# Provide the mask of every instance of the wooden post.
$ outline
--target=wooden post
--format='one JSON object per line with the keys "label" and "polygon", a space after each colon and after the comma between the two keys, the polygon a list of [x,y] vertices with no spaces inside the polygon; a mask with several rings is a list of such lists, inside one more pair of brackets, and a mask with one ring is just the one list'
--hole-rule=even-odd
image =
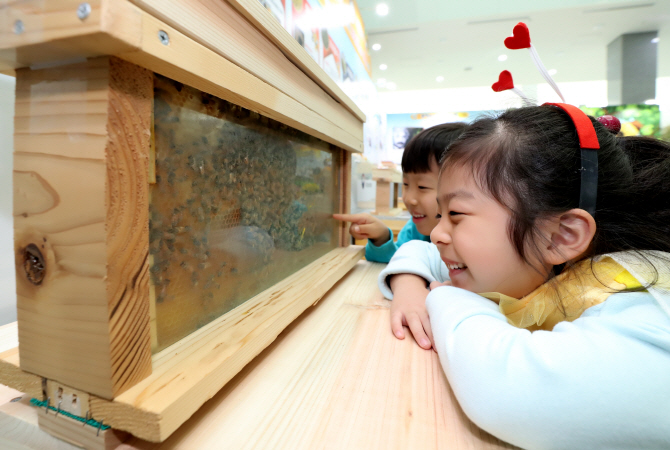
{"label": "wooden post", "polygon": [[[340,213],[344,213],[347,214],[351,212],[351,172],[352,168],[351,163],[351,156],[350,152],[345,151],[338,149],[341,155],[340,161]],[[341,222],[339,226],[340,228],[340,246],[343,247],[349,246],[351,242],[351,236],[349,232],[349,224],[345,222]]]}
{"label": "wooden post", "polygon": [[151,373],[149,317],[148,214],[148,167],[153,79],[150,71],[112,57],[102,57],[80,63],[36,70],[17,69],[14,168],[14,217],[20,360],[21,369],[109,399],[126,390]]}

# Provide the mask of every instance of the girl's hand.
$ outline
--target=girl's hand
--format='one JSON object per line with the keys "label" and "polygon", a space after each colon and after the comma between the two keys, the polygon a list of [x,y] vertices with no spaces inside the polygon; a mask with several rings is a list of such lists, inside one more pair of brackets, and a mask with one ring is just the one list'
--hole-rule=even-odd
{"label": "girl's hand", "polygon": [[389,228],[380,220],[367,213],[360,214],[333,214],[334,219],[351,223],[349,231],[352,236],[356,239],[370,239],[375,246],[380,246],[390,240]]}
{"label": "girl's hand", "polygon": [[393,333],[396,338],[401,339],[405,339],[405,332],[402,326],[407,326],[414,337],[419,346],[427,350],[434,346],[433,337],[429,319],[425,305],[425,301],[429,291],[426,287],[426,281],[418,276],[410,274],[399,274],[392,277],[390,283],[394,296],[391,306],[391,328]]}
{"label": "girl's hand", "polygon": [[442,283],[441,283],[437,281],[434,281],[430,283],[430,289],[431,291],[439,287],[444,286],[453,286],[452,282],[450,281],[446,281]]}

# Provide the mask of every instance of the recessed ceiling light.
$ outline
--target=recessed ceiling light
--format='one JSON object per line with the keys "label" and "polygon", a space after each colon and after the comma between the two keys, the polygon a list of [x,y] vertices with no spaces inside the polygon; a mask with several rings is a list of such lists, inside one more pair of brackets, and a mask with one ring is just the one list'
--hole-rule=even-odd
{"label": "recessed ceiling light", "polygon": [[377,86],[380,87],[385,87],[387,82],[386,79],[382,78],[379,78],[377,81]]}
{"label": "recessed ceiling light", "polygon": [[437,76],[436,79],[437,82],[442,82],[444,81],[444,77],[442,76]]}
{"label": "recessed ceiling light", "polygon": [[389,6],[384,3],[380,3],[376,6],[375,10],[378,15],[382,16],[386,16],[389,12]]}
{"label": "recessed ceiling light", "polygon": [[387,69],[388,66],[385,64],[381,64],[379,67],[379,69],[383,71]]}
{"label": "recessed ceiling light", "polygon": [[653,44],[655,44],[659,42],[660,40],[660,38],[658,37],[656,37],[652,39],[651,42]]}
{"label": "recessed ceiling light", "polygon": [[398,87],[397,86],[394,82],[387,82],[386,84],[386,88],[390,90],[394,90]]}
{"label": "recessed ceiling light", "polygon": [[500,62],[506,61],[508,57],[507,56],[506,54],[502,54],[498,57],[498,61],[502,61]]}
{"label": "recessed ceiling light", "polygon": [[548,71],[549,75],[553,76],[554,75],[558,72],[557,71],[556,69],[549,69]]}
{"label": "recessed ceiling light", "polygon": [[379,51],[381,49],[381,45],[382,44],[376,43],[372,45],[372,50],[377,51]]}

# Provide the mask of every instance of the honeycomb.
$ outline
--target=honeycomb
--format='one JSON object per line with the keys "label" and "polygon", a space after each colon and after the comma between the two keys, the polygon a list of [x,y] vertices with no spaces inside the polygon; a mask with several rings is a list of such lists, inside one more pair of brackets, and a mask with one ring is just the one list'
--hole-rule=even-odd
{"label": "honeycomb", "polygon": [[151,279],[155,292],[157,346],[154,351],[161,350],[234,308],[337,247],[339,229],[331,216],[337,210],[339,202],[338,159],[327,143],[268,118],[156,74],[154,90],[154,131],[156,170],[156,183],[151,185],[150,226]]}

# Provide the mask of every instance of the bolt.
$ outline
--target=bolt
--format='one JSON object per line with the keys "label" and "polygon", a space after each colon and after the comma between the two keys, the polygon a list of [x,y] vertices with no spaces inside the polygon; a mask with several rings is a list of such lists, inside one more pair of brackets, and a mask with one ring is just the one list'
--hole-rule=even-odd
{"label": "bolt", "polygon": [[84,20],[90,15],[91,11],[91,7],[89,3],[82,3],[78,6],[77,11],[77,15],[79,19],[83,21]]}
{"label": "bolt", "polygon": [[24,32],[24,25],[22,21],[20,20],[16,20],[14,24],[14,33],[18,35]]}
{"label": "bolt", "polygon": [[169,41],[170,42],[168,34],[164,31],[163,30],[159,30],[158,35],[158,37],[160,41],[163,45],[169,45]]}

